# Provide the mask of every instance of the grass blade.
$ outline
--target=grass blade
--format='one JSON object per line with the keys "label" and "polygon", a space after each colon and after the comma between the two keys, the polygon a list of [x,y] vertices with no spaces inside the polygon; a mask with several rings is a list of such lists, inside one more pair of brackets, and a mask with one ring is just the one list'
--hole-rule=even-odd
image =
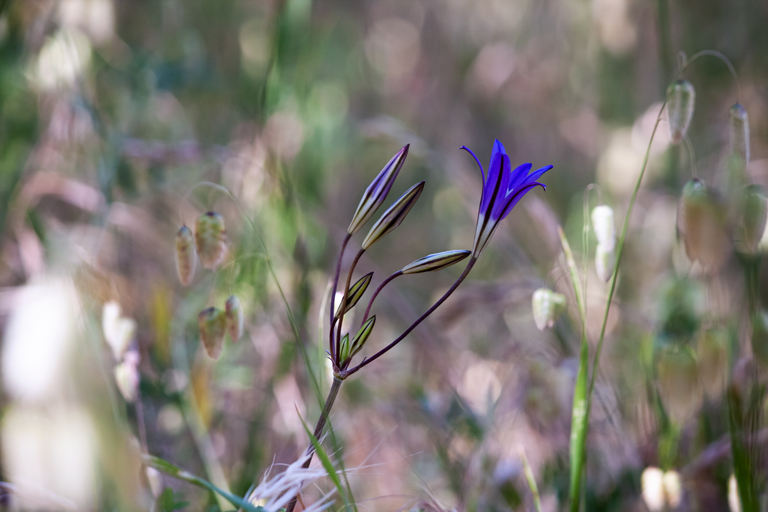
{"label": "grass blade", "polygon": [[540,496],[534,475],[527,459],[524,449],[521,446],[520,453],[520,457],[523,464],[525,476],[529,487],[533,496],[534,504],[536,512],[541,512],[541,505]]}

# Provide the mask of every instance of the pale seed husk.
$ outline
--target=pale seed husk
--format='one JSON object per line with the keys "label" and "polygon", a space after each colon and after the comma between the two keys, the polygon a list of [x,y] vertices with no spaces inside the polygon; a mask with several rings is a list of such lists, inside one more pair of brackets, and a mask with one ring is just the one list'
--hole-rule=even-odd
{"label": "pale seed husk", "polygon": [[195,238],[198,255],[204,268],[211,269],[215,268],[222,260],[225,254],[226,245],[226,233],[223,216],[213,211],[209,211],[199,217],[196,222]]}
{"label": "pale seed husk", "polygon": [[694,112],[695,96],[695,91],[691,83],[686,80],[678,80],[669,87],[667,93],[667,108],[668,112],[671,141],[674,144],[679,144],[686,136]]}
{"label": "pale seed husk", "polygon": [[694,415],[699,408],[702,400],[702,392],[699,382],[699,377],[697,361],[692,352],[686,347],[674,345],[661,349],[657,356],[656,367],[657,386],[661,399],[666,411],[670,417],[677,425],[682,426]]}
{"label": "pale seed husk", "polygon": [[223,343],[227,325],[225,312],[215,307],[210,307],[201,311],[198,316],[198,323],[201,339],[209,356],[213,359],[217,359],[220,355]]}
{"label": "pale seed husk", "polygon": [[240,301],[234,294],[227,299],[225,306],[226,328],[232,341],[238,341],[241,336],[242,336],[244,327],[244,312]]}
{"label": "pale seed husk", "polygon": [[557,319],[564,310],[566,305],[566,299],[564,295],[552,291],[546,288],[540,288],[535,291],[532,297],[532,304],[534,320],[536,325],[539,330],[544,330],[552,327]]}
{"label": "pale seed husk", "polygon": [[722,205],[717,201],[707,188],[703,181],[695,178],[687,183],[683,189],[679,211],[682,218],[682,233],[687,257],[692,261],[698,261],[705,272],[715,272],[724,264],[730,249],[730,240],[726,229],[727,221],[727,213]]}
{"label": "pale seed husk", "polygon": [[176,266],[178,278],[182,285],[186,286],[190,284],[194,276],[197,256],[194,237],[192,232],[185,224],[179,228],[176,234],[175,244],[176,248],[175,252]]}

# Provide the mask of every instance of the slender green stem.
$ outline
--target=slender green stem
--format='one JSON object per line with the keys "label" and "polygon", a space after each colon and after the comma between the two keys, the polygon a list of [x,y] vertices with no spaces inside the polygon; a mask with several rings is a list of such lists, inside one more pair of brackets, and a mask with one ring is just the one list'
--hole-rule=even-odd
{"label": "slender green stem", "polygon": [[[322,411],[315,428],[313,435],[318,441],[321,439],[322,433],[344,379],[342,379],[335,377]],[[307,450],[309,456],[302,468],[308,468],[311,462],[314,451],[311,443]],[[285,512],[293,512],[297,502],[298,496],[297,494],[288,505]]]}

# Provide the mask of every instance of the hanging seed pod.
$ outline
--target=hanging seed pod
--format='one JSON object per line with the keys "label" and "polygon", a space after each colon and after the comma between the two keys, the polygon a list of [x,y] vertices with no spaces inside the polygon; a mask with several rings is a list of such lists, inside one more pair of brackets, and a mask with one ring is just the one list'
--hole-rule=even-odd
{"label": "hanging seed pod", "polygon": [[239,299],[234,294],[227,299],[225,306],[226,329],[232,341],[238,341],[243,334],[244,320],[244,313]]}
{"label": "hanging seed pod", "polygon": [[613,246],[609,248],[600,243],[596,246],[595,258],[596,272],[599,278],[604,282],[608,282],[613,274],[615,263],[615,251]]}
{"label": "hanging seed pod", "polygon": [[763,365],[768,365],[768,313],[761,311],[753,316],[752,321],[752,331],[751,342],[754,358]]}
{"label": "hanging seed pod", "polygon": [[[356,305],[365,292],[372,279],[373,272],[370,272],[362,277],[351,286],[344,302],[343,311],[345,314]],[[342,304],[339,305],[335,314],[335,318],[338,318],[342,310]]]}
{"label": "hanging seed pod", "polygon": [[728,481],[728,500],[730,512],[742,512],[741,505],[741,500],[739,494],[738,488],[738,484],[734,474],[732,474]]}
{"label": "hanging seed pod", "polygon": [[202,266],[208,269],[212,269],[218,265],[224,257],[225,249],[226,232],[223,217],[219,214],[213,211],[209,211],[199,217],[196,222],[196,226],[195,237],[197,250]]}
{"label": "hanging seed pod", "polygon": [[672,144],[678,144],[685,138],[694,112],[695,95],[695,91],[691,83],[685,80],[678,80],[674,84],[670,85],[667,91],[667,107],[671,139]]}
{"label": "hanging seed pod", "polygon": [[699,337],[697,347],[698,363],[702,386],[707,397],[715,399],[721,396],[725,387],[728,375],[728,344],[729,338],[727,329],[717,326],[704,330]]}
{"label": "hanging seed pod", "polygon": [[731,107],[729,112],[730,116],[729,128],[731,149],[732,153],[739,155],[745,165],[750,161],[750,136],[748,115],[742,104],[736,103]]}
{"label": "hanging seed pod", "polygon": [[593,229],[598,243],[604,246],[604,248],[612,250],[615,246],[616,236],[614,221],[614,213],[611,207],[604,205],[600,205],[594,208],[591,216]]}
{"label": "hanging seed pod", "polygon": [[425,184],[425,180],[414,185],[401,196],[396,202],[392,204],[377,222],[373,226],[364,240],[361,246],[363,250],[367,250],[371,245],[384,236],[398,227],[402,222],[416,202],[421,194]]}
{"label": "hanging seed pod", "polygon": [[680,475],[676,470],[667,470],[663,476],[663,484],[665,500],[670,509],[674,510],[679,506],[682,500],[682,485]]}
{"label": "hanging seed pod", "polygon": [[445,268],[461,261],[471,254],[471,251],[463,250],[453,250],[433,254],[420,258],[405,266],[401,271],[404,274],[413,274],[436,271]]}
{"label": "hanging seed pod", "polygon": [[546,288],[540,288],[535,291],[532,297],[532,303],[534,320],[536,325],[539,330],[544,330],[552,327],[559,316],[565,310],[566,302],[566,296],[552,291]]}
{"label": "hanging seed pod", "polygon": [[201,338],[208,354],[212,359],[216,359],[220,356],[227,325],[225,312],[215,307],[210,307],[201,311],[198,316],[198,325]]}
{"label": "hanging seed pod", "polygon": [[768,214],[768,201],[762,187],[754,184],[748,186],[743,189],[741,204],[742,208],[741,223],[737,237],[737,249],[741,252],[747,254],[754,254],[758,251],[759,245],[765,231]]}
{"label": "hanging seed pod", "polygon": [[177,275],[182,285],[186,286],[190,284],[194,276],[197,256],[196,255],[194,237],[192,232],[185,224],[179,228],[176,234],[176,238],[175,242],[176,248],[175,252]]}
{"label": "hanging seed pod", "polygon": [[730,248],[729,239],[726,229],[726,211],[714,198],[702,180],[694,179],[687,183],[683,189],[679,213],[682,217],[682,231],[687,257],[692,261],[698,261],[705,271],[713,272],[720,268],[727,257]]}
{"label": "hanging seed pod", "polygon": [[687,420],[691,418],[698,409],[702,399],[701,390],[699,384],[698,366],[695,357],[687,347],[667,346],[659,352],[656,364],[656,372],[658,391],[666,411],[674,422],[681,427]]}
{"label": "hanging seed pod", "polygon": [[353,234],[360,230],[365,223],[369,220],[385,200],[407,156],[409,149],[409,145],[406,145],[390,160],[366,189],[348,228],[348,234]]}
{"label": "hanging seed pod", "polygon": [[127,402],[132,403],[136,400],[138,393],[139,380],[140,380],[138,368],[139,362],[139,356],[138,351],[133,350],[126,353],[124,360],[115,366],[113,370],[116,384],[120,393]]}

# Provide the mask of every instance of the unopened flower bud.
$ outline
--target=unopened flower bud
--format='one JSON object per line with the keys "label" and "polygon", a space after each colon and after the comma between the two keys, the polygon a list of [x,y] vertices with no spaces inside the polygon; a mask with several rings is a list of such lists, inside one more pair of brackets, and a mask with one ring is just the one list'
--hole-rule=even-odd
{"label": "unopened flower bud", "polygon": [[674,84],[670,85],[667,91],[667,106],[671,139],[673,144],[678,144],[685,138],[694,112],[695,95],[695,91],[691,83],[685,80],[678,80]]}
{"label": "unopened flower bud", "polygon": [[742,104],[736,103],[731,107],[729,112],[730,116],[729,128],[731,149],[732,153],[739,155],[746,165],[750,159],[750,136],[748,115]]}
{"label": "unopened flower bud", "polygon": [[350,349],[349,334],[345,334],[342,338],[340,345],[339,358],[342,364],[350,357]]}
{"label": "unopened flower bud", "polygon": [[445,268],[461,261],[471,254],[471,251],[463,250],[452,250],[433,254],[420,258],[405,266],[401,271],[404,274],[412,274],[436,271]]}
{"label": "unopened flower bud", "polygon": [[351,222],[348,228],[348,233],[353,234],[360,230],[365,223],[369,220],[385,200],[408,154],[409,145],[406,145],[389,161],[365,191]]}
{"label": "unopened flower bud", "polygon": [[727,329],[723,327],[711,327],[702,332],[698,340],[697,347],[698,363],[702,386],[706,395],[711,398],[716,398],[720,397],[725,387],[728,374],[728,345],[729,337]]}
{"label": "unopened flower bud", "polygon": [[224,311],[214,307],[210,307],[201,311],[198,316],[198,324],[200,335],[208,355],[213,359],[217,359],[220,355],[226,330],[226,317]]}
{"label": "unopened flower bud", "polygon": [[376,319],[375,314],[364,323],[352,341],[349,356],[350,358],[357,354],[363,347],[370,335],[374,327]]}
{"label": "unopened flower bud", "polygon": [[766,222],[768,218],[768,201],[762,187],[758,185],[750,185],[744,188],[741,203],[742,209],[741,222],[739,228],[740,233],[737,236],[737,247],[740,252],[748,254],[755,254],[758,250],[763,235],[766,227]]}
{"label": "unopened flower bud", "polygon": [[533,313],[535,324],[540,331],[552,327],[559,316],[565,310],[566,302],[566,296],[552,291],[546,288],[540,288],[535,291],[532,298]]}
{"label": "unopened flower bud", "polygon": [[682,426],[698,410],[702,397],[699,382],[698,367],[695,357],[687,347],[667,346],[659,352],[656,364],[656,371],[658,390],[666,411],[676,424]]}
{"label": "unopened flower bud", "polygon": [[698,261],[706,271],[715,271],[721,267],[727,257],[729,250],[729,240],[726,231],[726,211],[715,199],[701,180],[693,179],[687,183],[683,189],[679,213],[682,217],[682,235],[684,239],[686,254],[691,261]]}
{"label": "unopened flower bud", "polygon": [[608,282],[613,274],[615,263],[615,252],[614,247],[607,247],[601,243],[597,244],[595,255],[596,273],[603,282]]}
{"label": "unopened flower bud", "polygon": [[224,257],[225,249],[226,232],[223,218],[220,214],[210,211],[198,217],[196,224],[195,238],[196,242],[197,250],[202,266],[208,269],[212,269],[218,265]]}
{"label": "unopened flower bud", "polygon": [[185,286],[190,284],[193,278],[197,259],[196,254],[194,238],[192,231],[185,225],[179,228],[176,234],[175,244],[176,248],[175,252],[177,273],[180,283]]}
{"label": "unopened flower bud", "polygon": [[422,192],[425,184],[425,180],[413,186],[402,195],[396,202],[392,204],[382,216],[374,225],[362,243],[362,249],[367,250],[371,245],[384,236],[398,227],[415,204]]}
{"label": "unopened flower bud", "polygon": [[591,217],[593,227],[598,243],[611,250],[615,247],[616,235],[614,221],[614,213],[611,207],[604,205],[599,205],[593,209]]}
{"label": "unopened flower bud", "polygon": [[226,328],[232,341],[238,341],[243,334],[244,320],[244,314],[241,303],[234,294],[227,299],[225,306]]}
{"label": "unopened flower bud", "polygon": [[334,316],[337,317],[341,315],[343,305],[343,310],[345,314],[356,305],[365,292],[372,279],[373,272],[370,272],[362,277],[351,286],[342,305],[340,303]]}

